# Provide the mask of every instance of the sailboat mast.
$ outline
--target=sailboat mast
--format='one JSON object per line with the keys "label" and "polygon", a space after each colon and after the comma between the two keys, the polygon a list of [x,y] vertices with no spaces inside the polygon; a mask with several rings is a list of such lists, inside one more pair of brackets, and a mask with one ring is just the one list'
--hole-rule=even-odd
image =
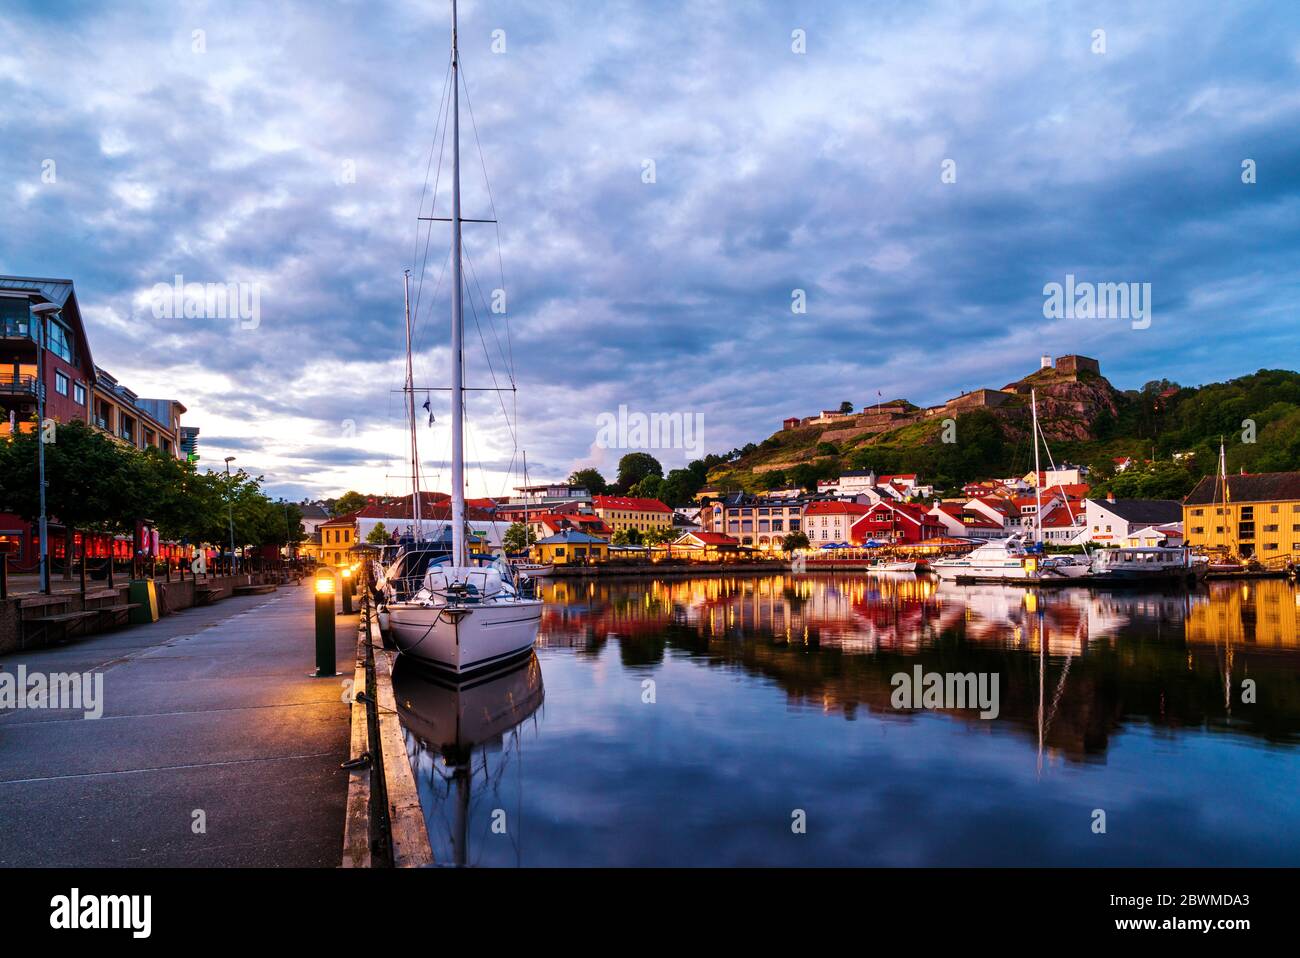
{"label": "sailboat mast", "polygon": [[406,375],[405,390],[407,398],[411,456],[413,538],[417,544],[422,540],[421,523],[419,468],[419,460],[414,398],[412,346],[412,320],[410,308],[409,286],[410,270],[404,270],[404,297],[406,344]]}
{"label": "sailboat mast", "polygon": [[1036,502],[1036,514],[1035,519],[1036,537],[1035,542],[1042,543],[1041,511],[1042,507],[1041,490],[1042,475],[1040,470],[1038,422],[1035,390],[1031,390],[1032,426],[1034,450],[1034,455]]}
{"label": "sailboat mast", "polygon": [[452,405],[451,428],[452,452],[451,485],[452,565],[457,566],[466,564],[463,425],[463,298],[459,126],[459,71],[457,25],[457,0],[452,0],[452,72],[453,102],[452,117],[453,139],[452,172],[452,337],[451,342],[452,364]]}

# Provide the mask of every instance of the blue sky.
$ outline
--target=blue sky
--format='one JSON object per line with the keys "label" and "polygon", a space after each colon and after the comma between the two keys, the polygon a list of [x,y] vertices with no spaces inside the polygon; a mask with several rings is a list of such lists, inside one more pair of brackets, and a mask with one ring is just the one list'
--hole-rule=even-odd
{"label": "blue sky", "polygon": [[[885,395],[928,404],[977,386],[999,386],[1034,368],[1042,352],[1091,354],[1122,389],[1165,376],[1191,385],[1300,361],[1300,8],[1292,3],[768,3],[531,3],[463,2],[460,41],[474,123],[462,106],[466,216],[499,214],[508,319],[482,325],[467,332],[469,379],[484,386],[514,357],[519,442],[534,480],[560,478],[583,463],[611,468],[624,450],[596,448],[597,416],[617,409],[702,414],[710,452],[765,438],[784,416]],[[412,264],[420,200],[447,69],[449,3],[20,3],[0,10],[0,272],[74,278],[98,363],[140,393],[184,400],[208,464],[230,454],[282,494],[402,491],[402,270]],[[1044,319],[1043,287],[1070,274],[1089,282],[1151,283],[1151,328],[1116,319]],[[255,329],[222,318],[156,318],[150,291],[180,273],[187,281],[257,284],[261,313]],[[471,399],[470,492],[497,495],[514,483],[515,444],[494,394]],[[416,380],[441,385],[447,379],[447,288],[432,292],[446,249],[446,227],[435,227],[417,326]],[[467,225],[467,248],[484,294],[500,285],[495,232]],[[434,397],[435,426],[420,431],[432,485],[445,487],[446,399]],[[806,291],[807,313],[792,313],[792,290]],[[1254,160],[1257,182],[1242,183],[1244,160]],[[805,31],[806,53],[792,50],[794,30]]]}

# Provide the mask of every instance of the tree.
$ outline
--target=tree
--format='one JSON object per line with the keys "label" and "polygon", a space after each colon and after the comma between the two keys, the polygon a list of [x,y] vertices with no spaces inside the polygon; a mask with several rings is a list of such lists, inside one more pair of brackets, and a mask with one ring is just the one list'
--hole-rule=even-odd
{"label": "tree", "polygon": [[693,469],[672,469],[663,481],[657,497],[670,506],[684,506],[689,504],[701,486]]}
{"label": "tree", "polygon": [[671,527],[653,527],[646,530],[642,535],[643,543],[649,545],[662,545],[672,541],[677,537]]}
{"label": "tree", "polygon": [[632,528],[616,530],[611,539],[611,544],[619,546],[630,546],[641,545],[643,541],[642,533],[638,529]]}
{"label": "tree", "polygon": [[503,547],[506,552],[521,552],[527,550],[531,543],[531,536],[527,526],[520,522],[513,522],[503,535]]}
{"label": "tree", "polygon": [[661,498],[665,480],[655,475],[647,475],[629,490],[630,494],[637,497],[655,499]]}
{"label": "tree", "polygon": [[659,477],[663,476],[662,465],[652,456],[643,452],[634,452],[624,455],[620,460],[618,466],[618,476],[616,487],[622,494],[626,494],[630,489],[647,476],[653,475]]}
{"label": "tree", "polygon": [[842,414],[852,413],[854,408],[852,403],[849,401],[844,401],[840,403],[839,412]]}
{"label": "tree", "polygon": [[573,471],[568,479],[568,485],[585,488],[592,495],[604,495],[608,489],[608,485],[602,474],[596,468],[589,467]]}
{"label": "tree", "polygon": [[805,549],[810,546],[810,542],[806,534],[802,532],[791,532],[785,536],[782,542],[782,550],[788,553],[800,549]]}
{"label": "tree", "polygon": [[383,545],[388,543],[390,538],[390,533],[386,528],[384,523],[381,521],[375,525],[367,536],[365,542],[376,545]]}
{"label": "tree", "polygon": [[336,517],[343,516],[359,510],[367,504],[367,497],[356,491],[348,491],[333,502],[332,515]]}

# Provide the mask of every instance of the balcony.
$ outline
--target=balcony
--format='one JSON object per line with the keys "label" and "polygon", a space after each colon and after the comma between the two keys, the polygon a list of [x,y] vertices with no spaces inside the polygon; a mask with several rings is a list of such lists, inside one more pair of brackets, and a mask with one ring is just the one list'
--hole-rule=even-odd
{"label": "balcony", "polygon": [[29,321],[25,318],[18,318],[6,317],[0,324],[0,338],[7,340],[28,340],[34,342],[32,335]]}
{"label": "balcony", "polygon": [[37,380],[35,376],[9,373],[0,375],[0,395],[12,395],[37,396]]}

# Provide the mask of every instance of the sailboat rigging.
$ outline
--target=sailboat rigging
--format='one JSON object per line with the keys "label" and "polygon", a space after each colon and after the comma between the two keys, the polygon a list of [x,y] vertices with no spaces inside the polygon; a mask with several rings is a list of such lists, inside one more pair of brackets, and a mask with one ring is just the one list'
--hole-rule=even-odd
{"label": "sailboat rigging", "polygon": [[[385,575],[384,612],[398,650],[430,666],[459,675],[495,668],[530,653],[536,639],[543,603],[523,592],[513,570],[503,558],[472,553],[467,535],[464,454],[465,371],[464,354],[464,263],[461,198],[459,108],[461,78],[456,0],[451,1],[450,125],[452,134],[451,227],[451,480],[449,541],[442,550],[429,549],[417,533],[407,562],[399,555],[393,572]],[[407,288],[407,411],[410,423],[413,488],[413,512],[419,527],[420,505],[418,444],[416,434],[408,271]]]}

